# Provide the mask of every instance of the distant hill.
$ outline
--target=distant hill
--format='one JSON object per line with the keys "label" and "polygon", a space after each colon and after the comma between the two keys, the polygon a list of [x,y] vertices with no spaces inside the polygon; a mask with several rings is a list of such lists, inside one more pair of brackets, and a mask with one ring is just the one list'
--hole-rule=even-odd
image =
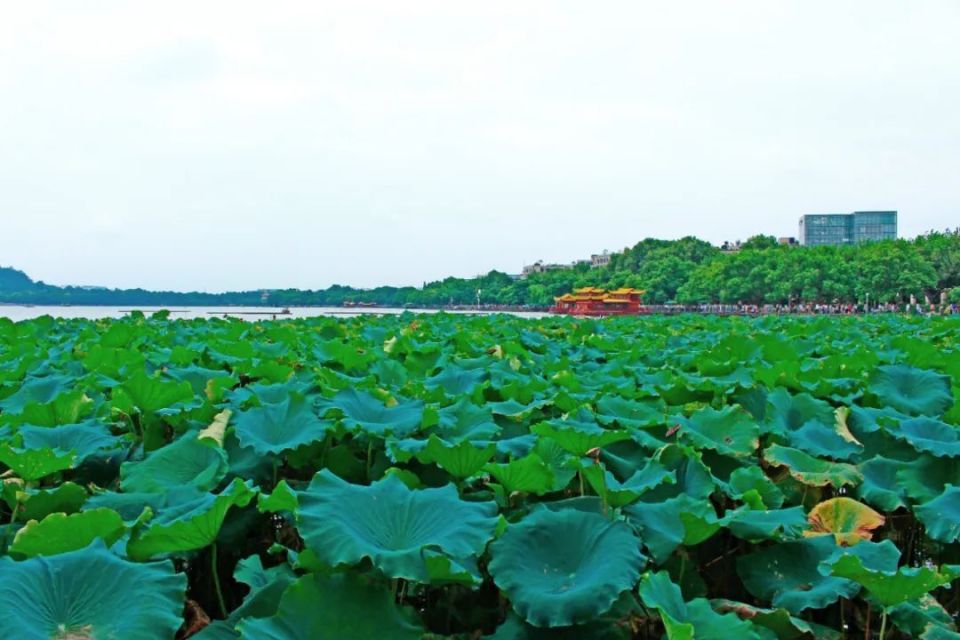
{"label": "distant hill", "polygon": [[39,286],[33,280],[22,271],[8,267],[0,267],[0,291],[9,292],[24,292],[36,290]]}
{"label": "distant hill", "polygon": [[609,263],[595,268],[580,261],[518,278],[496,271],[471,278],[449,277],[414,287],[383,286],[365,290],[337,284],[322,290],[278,289],[216,293],[155,291],[71,286],[61,287],[33,281],[23,271],[0,267],[0,303],[51,305],[186,306],[336,306],[356,304],[418,308],[485,305],[544,308],[570,289],[589,286],[609,289],[632,287],[646,290],[645,301],[657,305],[673,301],[691,304],[713,302],[759,304],[862,302],[906,301],[912,296],[939,301],[942,294],[947,294],[951,302],[960,302],[960,229],[928,233],[911,240],[894,240],[846,246],[782,247],[773,236],[757,236],[726,252],[692,236],[675,240],[646,239],[609,256]]}

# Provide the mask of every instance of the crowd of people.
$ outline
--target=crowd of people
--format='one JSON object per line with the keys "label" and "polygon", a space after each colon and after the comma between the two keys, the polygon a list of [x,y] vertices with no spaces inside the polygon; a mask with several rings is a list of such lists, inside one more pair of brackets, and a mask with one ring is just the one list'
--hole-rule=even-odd
{"label": "crowd of people", "polygon": [[960,314],[960,304],[927,304],[916,302],[912,303],[859,304],[847,303],[811,303],[789,304],[711,304],[689,305],[670,304],[664,305],[646,305],[645,309],[652,313],[674,314],[683,313],[699,313],[725,315],[852,315],[872,313],[902,313],[916,315],[953,315]]}

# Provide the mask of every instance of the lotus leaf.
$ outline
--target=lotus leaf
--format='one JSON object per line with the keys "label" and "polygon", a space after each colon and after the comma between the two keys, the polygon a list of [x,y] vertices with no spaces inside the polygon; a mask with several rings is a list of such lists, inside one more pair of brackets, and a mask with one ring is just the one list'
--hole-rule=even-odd
{"label": "lotus leaf", "polygon": [[960,487],[949,485],[941,495],[925,503],[915,506],[914,511],[917,519],[924,524],[927,530],[927,534],[931,539],[948,543],[960,540]]}
{"label": "lotus leaf", "polygon": [[141,560],[159,555],[190,551],[203,548],[215,542],[228,511],[234,506],[241,507],[246,506],[256,494],[248,484],[236,479],[219,494],[204,493],[193,499],[178,501],[162,508],[147,526],[137,531],[127,544],[127,553],[132,559]]}
{"label": "lotus leaf", "polygon": [[126,531],[124,521],[118,513],[106,508],[97,508],[73,514],[53,513],[40,520],[30,520],[17,533],[9,550],[11,554],[28,557],[40,555],[53,555],[85,548],[96,539],[102,539],[108,547],[118,540]]}
{"label": "lotus leaf", "polygon": [[759,445],[760,428],[747,413],[738,407],[728,407],[719,411],[708,407],[693,414],[690,418],[683,421],[680,432],[681,436],[697,447],[714,450],[723,455],[739,458],[750,457]]}
{"label": "lotus leaf", "polygon": [[645,559],[640,551],[640,542],[625,523],[609,520],[598,514],[569,509],[556,511],[543,508],[529,515],[519,523],[509,526],[504,534],[490,546],[491,559],[488,568],[496,584],[508,597],[517,613],[529,623],[538,627],[562,627],[586,621],[609,610],[622,592],[631,588],[637,581]]}
{"label": "lotus leaf", "polygon": [[810,529],[803,534],[807,536],[814,536],[832,534],[838,544],[844,546],[853,545],[862,540],[870,540],[875,529],[883,525],[886,520],[883,516],[861,503],[846,497],[838,497],[819,503],[808,515]]}
{"label": "lotus leaf", "polygon": [[883,403],[901,412],[912,415],[941,416],[953,403],[949,376],[944,376],[931,371],[903,365],[885,365],[877,368],[870,377],[868,390]]}
{"label": "lotus leaf", "polygon": [[960,577],[960,566],[945,566],[938,570],[934,568],[922,567],[917,568],[901,567],[895,571],[877,570],[865,567],[861,558],[853,555],[844,555],[831,564],[831,575],[854,580],[868,590],[870,596],[886,608],[919,598],[935,588],[948,584]]}
{"label": "lotus leaf", "polygon": [[325,576],[310,574],[292,583],[282,595],[276,615],[264,618],[247,618],[239,624],[240,638],[252,640],[364,640],[380,638],[420,640],[424,631],[412,621],[413,615],[397,607],[392,600],[389,591],[351,575]]}
{"label": "lotus leaf", "polygon": [[[775,607],[784,608],[796,615],[805,610],[822,608],[842,597],[850,598],[856,595],[861,587],[855,582],[846,578],[823,576],[819,570],[820,563],[831,557],[838,548],[832,537],[824,536],[797,541],[783,542],[740,557],[737,562],[738,572],[748,591],[758,598],[772,602]],[[893,567],[897,563],[894,556]]]}
{"label": "lotus leaf", "polygon": [[241,446],[252,449],[256,454],[263,456],[281,453],[323,439],[332,425],[328,422],[322,420],[314,413],[311,405],[302,394],[294,392],[278,402],[270,403],[241,411],[237,415],[235,421],[236,436]]}
{"label": "lotus leaf", "polygon": [[862,480],[862,476],[856,467],[845,463],[836,463],[813,457],[799,450],[774,444],[767,448],[763,457],[771,464],[787,467],[790,475],[804,484],[815,486],[833,485],[835,487],[858,484]]}
{"label": "lotus leaf", "polygon": [[131,563],[107,551],[100,542],[96,542],[87,548],[49,557],[36,557],[19,563],[5,557],[0,558],[0,600],[5,604],[0,609],[0,635],[21,640],[66,640],[70,638],[123,638],[127,640],[153,640],[159,637],[172,638],[182,623],[186,575],[174,573],[171,562]]}
{"label": "lotus leaf", "polygon": [[899,429],[891,432],[895,437],[905,440],[919,451],[926,452],[938,457],[955,457],[960,456],[960,430],[956,427],[934,419],[923,417],[904,420],[900,424]]}
{"label": "lotus leaf", "polygon": [[331,405],[343,411],[343,425],[350,430],[359,430],[367,434],[379,437],[390,435],[398,437],[407,437],[420,427],[423,417],[424,405],[422,401],[412,401],[388,407],[375,397],[365,392],[350,389],[339,392],[334,398]]}
{"label": "lotus leaf", "polygon": [[453,559],[466,558],[481,554],[493,534],[497,522],[495,504],[487,502],[466,502],[459,499],[456,489],[451,485],[438,489],[411,490],[399,479],[391,475],[369,486],[353,485],[324,470],[315,475],[307,490],[299,493],[298,528],[307,545],[321,561],[331,566],[354,565],[367,558],[388,577],[420,581],[428,579],[422,552],[427,549],[439,551]]}

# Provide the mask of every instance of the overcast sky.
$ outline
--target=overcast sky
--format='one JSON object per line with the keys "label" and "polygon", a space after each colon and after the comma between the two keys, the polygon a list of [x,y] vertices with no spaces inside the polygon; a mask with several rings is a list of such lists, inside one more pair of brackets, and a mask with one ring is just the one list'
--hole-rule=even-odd
{"label": "overcast sky", "polygon": [[955,0],[578,2],[516,0],[472,2],[364,1],[325,2],[33,0],[6,3],[0,18],[0,263],[17,267],[49,283],[202,290],[420,283],[448,275],[469,276],[495,268],[514,273],[533,260],[567,261],[653,237],[695,235],[716,243],[757,234],[796,235],[798,217],[805,213],[897,208],[903,237],[960,223],[960,3]]}

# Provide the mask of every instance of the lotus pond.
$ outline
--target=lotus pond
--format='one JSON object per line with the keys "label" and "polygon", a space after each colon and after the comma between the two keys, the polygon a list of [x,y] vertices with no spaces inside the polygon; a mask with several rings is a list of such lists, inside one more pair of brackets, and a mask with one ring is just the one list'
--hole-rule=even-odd
{"label": "lotus pond", "polygon": [[631,639],[958,638],[960,555],[960,352],[956,319],[623,317],[599,321],[438,315],[268,321],[172,320],[160,314],[116,320],[0,320],[0,637],[23,640],[196,638],[268,640],[369,639]]}

